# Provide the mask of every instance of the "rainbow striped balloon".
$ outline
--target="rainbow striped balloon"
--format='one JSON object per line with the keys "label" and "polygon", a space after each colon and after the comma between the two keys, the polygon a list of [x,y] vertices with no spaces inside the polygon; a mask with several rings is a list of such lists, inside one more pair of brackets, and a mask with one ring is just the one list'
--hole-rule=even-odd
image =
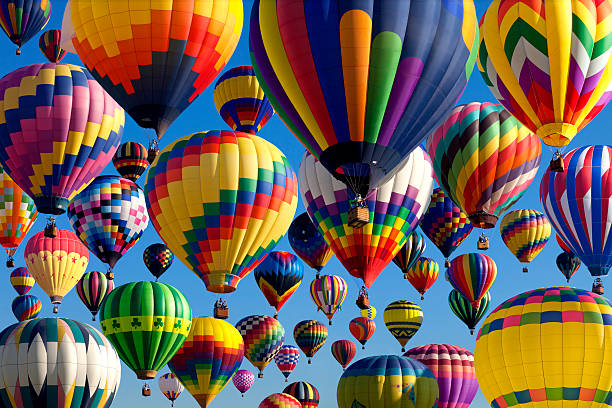
{"label": "rainbow striped balloon", "polygon": [[32,319],[37,317],[41,311],[42,305],[41,301],[36,296],[28,294],[16,296],[12,302],[12,310],[17,320],[21,322],[27,320]]}
{"label": "rainbow striped balloon", "polygon": [[537,173],[541,158],[541,141],[499,105],[475,102],[470,104],[456,106],[445,121],[427,140],[427,150],[433,161],[435,174],[440,187],[468,216],[473,225],[478,228],[494,228],[499,216],[514,204],[523,194]]}
{"label": "rainbow striped balloon", "polygon": [[21,47],[41,30],[45,27],[50,18],[51,8],[51,0],[5,0],[0,3],[0,26],[12,42],[18,46],[16,53],[18,56],[21,52]]}
{"label": "rainbow striped balloon", "polygon": [[76,284],[76,290],[79,298],[92,314],[92,320],[96,321],[96,316],[99,311],[104,300],[115,288],[114,280],[108,279],[104,273],[93,271],[84,274]]}
{"label": "rainbow striped balloon", "polygon": [[259,371],[258,377],[262,379],[264,369],[274,358],[284,343],[285,337],[285,330],[278,320],[268,316],[262,315],[252,315],[244,318],[237,322],[235,326],[242,336],[244,343],[244,355]]}
{"label": "rainbow striped balloon", "polygon": [[17,248],[25,237],[36,220],[38,216],[38,212],[34,200],[27,195],[8,175],[0,166],[0,245],[6,249]]}
{"label": "rainbow striped balloon", "polygon": [[324,344],[328,336],[328,331],[325,325],[315,320],[304,320],[296,324],[293,333],[296,343],[301,350],[305,353],[308,358],[308,363],[311,364],[311,359]]}
{"label": "rainbow striped balloon", "polygon": [[257,134],[274,114],[274,110],[258,81],[252,66],[239,66],[226,71],[217,81],[213,94],[215,106],[223,120],[235,131],[245,132],[251,134]]}
{"label": "rainbow striped balloon", "polygon": [[610,37],[612,33],[612,3],[608,0],[494,0],[481,19],[478,66],[483,78],[493,94],[506,109],[523,124],[536,133],[548,146],[564,146],[605,107],[611,97],[612,65]]}
{"label": "rainbow striped balloon", "polygon": [[471,303],[473,307],[477,307],[482,299],[491,287],[497,275],[497,266],[493,259],[484,254],[478,253],[467,253],[459,256],[453,259],[447,273],[450,282],[453,287]]}
{"label": "rainbow striped balloon", "polygon": [[346,298],[348,291],[348,285],[344,279],[335,275],[325,275],[314,279],[310,285],[310,297],[317,306],[317,309],[321,311],[328,317],[330,326],[332,323],[332,319],[336,311],[340,310],[342,304]]}
{"label": "rainbow striped balloon", "polygon": [[406,276],[408,280],[421,296],[422,301],[424,298],[424,293],[434,284],[438,277],[439,273],[439,264],[432,259],[425,257],[420,257],[412,267],[407,271]]}
{"label": "rainbow striped balloon", "polygon": [[39,41],[39,47],[41,51],[50,62],[55,63],[60,62],[66,54],[68,52],[66,50],[62,49],[60,45],[61,41],[61,30],[57,29],[51,29],[53,30],[48,30],[41,34]]}
{"label": "rainbow striped balloon", "polygon": [[[521,263],[528,263],[532,261],[545,246],[551,234],[551,224],[543,213],[535,210],[525,209],[519,209],[507,213],[503,218],[500,227],[500,231],[502,239],[508,248],[516,257]],[[527,268],[524,268],[525,273]]]}
{"label": "rainbow striped balloon", "polygon": [[34,278],[31,274],[26,267],[20,267],[13,270],[10,275],[10,280],[11,284],[15,290],[19,295],[23,295],[27,293],[36,283]]}

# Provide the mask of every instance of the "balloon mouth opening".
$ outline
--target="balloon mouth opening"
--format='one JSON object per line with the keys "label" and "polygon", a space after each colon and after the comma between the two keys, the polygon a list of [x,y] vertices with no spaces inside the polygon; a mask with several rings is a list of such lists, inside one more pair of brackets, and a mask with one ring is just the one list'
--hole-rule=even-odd
{"label": "balloon mouth opening", "polygon": [[578,131],[577,127],[568,123],[548,123],[537,129],[536,133],[543,141],[547,145],[553,147],[562,147],[568,145]]}
{"label": "balloon mouth opening", "polygon": [[55,196],[47,197],[49,196],[38,196],[34,198],[37,209],[40,213],[55,215],[60,215],[66,212],[69,205],[69,200],[63,197]]}
{"label": "balloon mouth opening", "polygon": [[231,293],[235,291],[239,282],[241,278],[239,276],[223,272],[217,272],[215,273],[209,273],[201,277],[208,291],[221,294],[227,293]]}
{"label": "balloon mouth opening", "polygon": [[237,288],[227,285],[211,285],[207,286],[208,291],[215,293],[230,293],[234,292]]}
{"label": "balloon mouth opening", "polygon": [[62,296],[50,296],[51,303],[54,304],[58,305],[62,303]]}
{"label": "balloon mouth opening", "polygon": [[157,371],[153,370],[136,370],[135,372],[139,380],[145,380],[154,379],[157,373]]}
{"label": "balloon mouth opening", "polygon": [[477,228],[485,229],[489,229],[494,228],[498,219],[496,215],[491,214],[484,211],[479,211],[468,216],[471,223]]}

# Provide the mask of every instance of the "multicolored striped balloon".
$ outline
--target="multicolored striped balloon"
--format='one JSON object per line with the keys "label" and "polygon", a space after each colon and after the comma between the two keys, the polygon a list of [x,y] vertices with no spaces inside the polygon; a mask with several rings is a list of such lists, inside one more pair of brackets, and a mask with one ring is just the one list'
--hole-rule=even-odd
{"label": "multicolored striped balloon", "polygon": [[0,402],[3,407],[23,408],[46,407],[110,407],[116,395],[121,379],[121,365],[117,353],[107,338],[97,329],[89,325],[65,318],[39,318],[28,320],[8,327],[0,333]]}
{"label": "multicolored striped balloon", "polygon": [[564,251],[556,257],[556,264],[558,268],[562,273],[566,279],[569,284],[570,279],[580,267],[581,265],[580,259],[577,256],[570,252]]}
{"label": "multicolored striped balloon", "polygon": [[188,336],[192,325],[192,314],[190,306],[183,294],[173,287],[159,282],[141,281],[122,285],[113,290],[105,299],[100,310],[100,325],[104,333],[115,347],[122,361],[135,372],[137,377],[144,380],[154,378],[159,370],[170,360],[183,344]]}
{"label": "multicolored striped balloon", "polygon": [[523,408],[576,406],[591,407],[608,407],[612,391],[612,378],[606,375],[608,368],[608,359],[612,354],[612,342],[609,342],[612,311],[612,306],[609,301],[601,296],[585,290],[567,287],[548,287],[525,292],[506,300],[487,317],[480,330],[475,347],[475,369],[481,390],[492,408],[511,407]]}
{"label": "multicolored striped balloon", "polygon": [[612,163],[612,147],[603,145],[578,147],[564,156],[565,172],[559,173],[548,170],[544,173],[540,187],[540,200],[546,214],[557,234],[569,248],[588,268],[592,276],[606,276],[612,264],[612,212],[608,211],[612,198],[612,180],[608,176]]}
{"label": "multicolored striped balloon", "polygon": [[433,192],[429,206],[427,210],[423,215],[420,222],[420,226],[424,233],[434,244],[440,251],[445,258],[448,258],[461,244],[468,236],[472,232],[473,226],[467,216],[444,192],[441,188],[436,188]]}
{"label": "multicolored striped balloon", "polygon": [[147,173],[145,192],[149,214],[157,232],[173,253],[203,281],[209,291],[217,293],[233,292],[242,278],[258,265],[268,252],[272,250],[286,232],[295,213],[298,201],[296,178],[288,160],[278,148],[263,139],[240,132],[220,131],[207,131],[183,137],[164,148]]}
{"label": "multicolored striped balloon", "polygon": [[275,308],[277,313],[300,286],[303,276],[303,265],[296,255],[284,251],[271,251],[254,270],[254,277],[257,284],[271,307]]}
{"label": "multicolored striped balloon", "polygon": [[262,315],[252,315],[244,318],[237,322],[235,326],[242,336],[244,343],[244,355],[259,371],[258,378],[262,378],[264,369],[274,358],[284,343],[285,337],[285,330],[278,320],[268,316]]}
{"label": "multicolored striped balloon", "polygon": [[21,55],[21,47],[41,30],[45,27],[49,20],[51,11],[51,0],[6,0],[0,3],[0,26],[5,33],[13,43],[17,45],[16,55]]}
{"label": "multicolored striped balloon", "polygon": [[170,370],[177,376],[188,391],[196,400],[201,407],[208,407],[217,394],[223,389],[240,367],[244,353],[244,344],[239,332],[228,322],[210,317],[194,317],[192,322],[191,329],[184,343],[172,357],[168,363]]}
{"label": "multicolored striped balloon", "polygon": [[[243,5],[241,0],[225,1],[196,0],[185,2],[164,1],[143,7],[135,3],[95,2],[88,0],[70,0],[71,21],[75,32],[72,42],[80,58],[104,88],[130,115],[141,127],[155,129],[158,138],[162,137],[169,126],[207,87],[223,68],[235,50],[243,26]],[[133,17],[124,20],[128,14]]]}
{"label": "multicolored striped balloon", "polygon": [[107,278],[106,274],[94,271],[86,273],[82,276],[76,285],[77,294],[82,302],[92,314],[92,320],[96,321],[96,316],[101,307],[103,301],[115,287],[113,280]]}
{"label": "multicolored striped balloon", "polygon": [[297,345],[306,355],[308,358],[308,364],[311,364],[311,359],[324,344],[328,336],[328,331],[325,325],[315,320],[303,320],[296,324],[293,331],[293,335]]}
{"label": "multicolored striped balloon", "polygon": [[522,123],[536,133],[549,146],[564,146],[605,107],[611,98],[612,44],[609,40],[612,30],[609,20],[612,13],[612,4],[606,0],[558,0],[551,2],[544,0],[493,0],[480,22],[480,37],[478,66],[484,80],[494,95],[505,108]]}
{"label": "multicolored striped balloon", "polygon": [[470,351],[462,347],[445,344],[429,344],[422,346],[413,348],[407,351],[404,355],[420,362],[427,366],[432,372],[438,382],[439,396],[437,408],[468,408],[472,402],[478,390],[478,384],[474,368],[474,356]]}
{"label": "multicolored striped balloon", "polygon": [[29,292],[36,283],[35,279],[26,267],[20,267],[13,270],[10,275],[10,281],[12,286],[19,295],[23,295]]}
{"label": "multicolored striped balloon", "polygon": [[115,153],[112,160],[115,168],[121,176],[135,182],[145,172],[149,165],[148,158],[148,149],[143,145],[136,142],[126,142],[121,144]]}
{"label": "multicolored striped balloon", "polygon": [[300,403],[303,408],[317,408],[319,404],[319,392],[315,386],[307,382],[295,382],[285,387],[284,391],[282,392],[291,395],[297,399]]}
{"label": "multicolored striped balloon", "polygon": [[[539,211],[528,209],[521,209],[509,212],[503,218],[500,227],[500,231],[502,239],[508,248],[516,257],[521,263],[530,263],[539,253],[543,249],[551,235],[551,224],[543,213]],[[522,271],[527,272],[526,266]]]}
{"label": "multicolored striped balloon", "polygon": [[62,31],[58,29],[51,29],[53,30],[48,30],[41,34],[39,40],[39,47],[41,51],[49,61],[53,63],[57,63],[61,61],[65,55],[66,55],[67,51],[61,48],[61,37]]}
{"label": "multicolored striped balloon", "polygon": [[174,255],[166,245],[161,243],[156,243],[148,246],[143,253],[143,261],[148,270],[155,276],[156,280],[171,266],[174,259]]}
{"label": "multicolored striped balloon", "polygon": [[360,316],[351,320],[349,323],[349,330],[353,337],[362,344],[362,349],[365,349],[365,345],[367,342],[373,335],[376,329],[375,321],[367,317]]}
{"label": "multicolored striped balloon", "polygon": [[71,225],[83,243],[103,262],[113,268],[118,260],[133,246],[138,242],[149,222],[149,218],[143,190],[133,182],[125,178],[114,176],[99,176],[85,189],[74,198],[69,207],[67,214]]}
{"label": "multicolored striped balloon", "polygon": [[20,295],[13,299],[11,306],[13,313],[19,322],[24,321],[30,319],[36,318],[39,314],[42,308],[42,304],[40,300],[36,296],[28,294],[23,294],[25,295]]}
{"label": "multicolored striped balloon", "polygon": [[255,379],[255,375],[248,370],[238,370],[232,378],[233,383],[240,393],[241,391],[241,396],[244,397],[244,393],[248,391],[254,383]]}
{"label": "multicolored striped balloon", "polygon": [[325,240],[317,228],[312,222],[305,211],[293,220],[288,230],[287,235],[290,244],[295,253],[308,265],[312,268],[316,270],[318,275],[322,269],[333,255],[331,248],[327,244]]}
{"label": "multicolored striped balloon", "polygon": [[348,225],[348,214],[355,197],[354,193],[342,183],[334,178],[311,154],[306,153],[302,159],[299,170],[299,184],[302,200],[312,221],[316,225],[335,254],[350,274],[363,280],[366,287],[370,287],[377,277],[404,245],[408,236],[417,226],[421,216],[427,207],[433,187],[432,163],[423,148],[417,147],[405,162],[402,169],[365,199],[370,213],[370,222],[361,228],[354,228]]}
{"label": "multicolored striped balloon", "polygon": [[352,360],[356,354],[356,346],[352,341],[348,340],[337,340],[332,343],[331,348],[331,352],[333,356],[344,369],[346,369],[346,367]]}
{"label": "multicolored striped balloon", "polygon": [[167,373],[159,377],[158,383],[160,390],[164,395],[167,399],[171,401],[171,406],[174,407],[174,402],[181,394],[184,390],[184,386],[179,380],[173,373]]}
{"label": "multicolored striped balloon", "polygon": [[480,253],[467,253],[459,256],[453,259],[447,273],[450,284],[469,301],[473,307],[477,307],[481,300],[490,289],[497,276],[497,267],[495,261],[487,255]]}
{"label": "multicolored striped balloon", "polygon": [[427,138],[427,150],[433,161],[435,174],[440,187],[468,216],[472,224],[478,228],[493,228],[499,216],[512,206],[523,194],[536,175],[541,159],[541,141],[507,111],[497,104],[475,102],[465,105],[459,105],[452,111],[442,125]]}
{"label": "multicolored striped balloon", "polygon": [[411,358],[392,355],[382,355],[361,359],[349,366],[340,379],[338,384],[337,393],[338,408],[364,408],[375,407],[379,408],[398,407],[433,408],[437,406],[439,392],[436,379],[432,372],[422,363]]}
{"label": "multicolored striped balloon", "polygon": [[392,260],[400,269],[405,274],[415,264],[426,248],[426,243],[423,235],[417,228],[408,235],[406,242]]}
{"label": "multicolored striped balloon", "polygon": [[274,110],[258,81],[252,66],[237,66],[227,71],[219,77],[214,89],[213,96],[215,106],[221,117],[234,131],[239,131],[256,135],[274,114]]}
{"label": "multicolored striped balloon", "polygon": [[[120,142],[123,131],[125,116],[123,109],[108,95],[85,68],[69,64],[42,63],[30,65],[17,69],[0,79],[0,164],[17,185],[35,201],[38,211],[47,214],[61,214],[65,212],[71,200],[91,182],[110,162]],[[33,151],[31,145],[36,145],[37,149]],[[29,123],[38,123],[34,128]]]}
{"label": "multicolored striped balloon", "polygon": [[414,336],[421,326],[423,319],[423,313],[421,308],[416,304],[406,300],[399,300],[389,304],[384,311],[383,318],[386,326],[389,331],[402,347],[402,352],[405,352],[404,345]]}
{"label": "multicolored striped balloon", "polygon": [[336,275],[325,275],[314,279],[310,285],[310,296],[312,300],[317,306],[317,310],[321,310],[329,320],[329,325],[331,325],[334,314],[341,309],[341,306],[346,298],[348,291],[348,285],[344,279]]}
{"label": "multicolored striped balloon", "polygon": [[38,212],[34,200],[27,195],[8,175],[0,166],[0,245],[6,249],[17,248],[25,237],[38,216]]}
{"label": "multicolored striped balloon", "polygon": [[296,347],[292,345],[283,345],[275,356],[274,360],[277,366],[285,378],[285,382],[288,382],[288,378],[298,363],[300,354],[300,350]]}
{"label": "multicolored striped balloon", "polygon": [[452,289],[448,297],[449,306],[452,311],[468,328],[473,336],[476,326],[484,316],[490,306],[491,296],[488,291],[482,298],[478,306],[474,307],[469,300],[464,297],[461,293],[454,289]]}
{"label": "multicolored striped balloon", "polygon": [[434,284],[438,277],[439,273],[439,264],[432,259],[425,257],[420,257],[412,267],[407,272],[405,276],[411,284],[421,295],[421,300],[423,300],[425,292]]}
{"label": "multicolored striped balloon", "polygon": [[282,393],[275,393],[265,398],[258,406],[258,408],[302,408],[302,406],[298,400],[294,397],[288,394]]}
{"label": "multicolored striped balloon", "polygon": [[250,23],[250,45],[251,59],[260,83],[278,114],[293,133],[329,172],[355,186],[361,196],[384,183],[384,179],[398,170],[402,162],[440,122],[461,96],[475,63],[478,40],[476,13],[473,2],[460,0],[399,2],[395,0],[367,0],[356,3],[299,1],[291,3],[257,0],[253,5]]}

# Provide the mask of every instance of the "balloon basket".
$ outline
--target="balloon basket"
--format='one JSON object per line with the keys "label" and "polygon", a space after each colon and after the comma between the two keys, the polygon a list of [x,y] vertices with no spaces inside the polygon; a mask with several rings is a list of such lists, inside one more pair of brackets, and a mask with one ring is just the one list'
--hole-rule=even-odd
{"label": "balloon basket", "polygon": [[555,154],[553,158],[550,162],[550,167],[551,171],[556,172],[564,172],[565,170],[563,157],[561,156],[560,152],[555,152]]}
{"label": "balloon basket", "polygon": [[110,280],[114,280],[114,273],[113,271],[109,269],[106,274],[107,279]]}
{"label": "balloon basket", "polygon": [[602,295],[604,294],[604,286],[600,278],[597,278],[594,282],[592,288],[592,292],[597,294]]}
{"label": "balloon basket", "polygon": [[450,266],[450,261],[447,259],[445,259],[444,266],[445,268],[449,268]]}
{"label": "balloon basket", "polygon": [[356,305],[362,310],[366,310],[369,309],[369,300],[367,295],[359,295],[359,296],[356,301]]}
{"label": "balloon basket", "polygon": [[288,383],[288,378],[287,379],[286,377],[285,382]]}
{"label": "balloon basket", "polygon": [[147,397],[151,396],[151,390],[148,384],[144,384],[146,385],[143,385],[142,390],[141,392],[143,397]]}
{"label": "balloon basket", "polygon": [[261,373],[258,373],[258,378],[263,378],[263,373],[259,372]]}
{"label": "balloon basket", "polygon": [[369,210],[367,206],[357,206],[350,209],[348,215],[348,225],[355,229],[359,229],[368,224],[369,222]]}
{"label": "balloon basket", "polygon": [[522,272],[524,273],[528,273],[528,268],[527,267],[523,267]]}
{"label": "balloon basket", "polygon": [[152,139],[149,144],[148,154],[147,156],[147,160],[149,164],[153,164],[154,161],[158,155],[159,151],[158,142],[156,139]]}
{"label": "balloon basket", "polygon": [[53,307],[53,312],[54,314],[58,314],[59,310],[59,308],[57,305]]}
{"label": "balloon basket", "polygon": [[489,248],[489,240],[483,232],[479,238],[477,244],[477,249],[480,250],[488,250]]}
{"label": "balloon basket", "polygon": [[45,227],[44,232],[44,236],[50,238],[55,238],[57,235],[57,228],[54,217],[49,217],[49,218]]}
{"label": "balloon basket", "polygon": [[214,317],[218,319],[222,319],[224,320],[228,318],[229,316],[229,309],[225,300],[221,299],[219,299],[215,302],[214,307]]}
{"label": "balloon basket", "polygon": [[312,361],[309,357],[308,362],[308,364],[312,364]]}
{"label": "balloon basket", "polygon": [[15,262],[13,258],[11,257],[8,258],[6,262],[6,267],[9,268],[14,268],[15,266]]}

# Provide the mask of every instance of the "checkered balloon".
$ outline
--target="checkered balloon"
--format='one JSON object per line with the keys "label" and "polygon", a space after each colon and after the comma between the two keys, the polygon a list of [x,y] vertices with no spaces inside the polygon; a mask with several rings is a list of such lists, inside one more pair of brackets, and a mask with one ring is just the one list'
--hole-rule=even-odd
{"label": "checkered balloon", "polygon": [[263,315],[252,315],[242,319],[235,325],[242,336],[244,343],[244,353],[246,358],[260,371],[259,378],[263,377],[263,371],[268,364],[277,354],[283,345],[285,338],[285,331],[280,322],[272,317]]}

